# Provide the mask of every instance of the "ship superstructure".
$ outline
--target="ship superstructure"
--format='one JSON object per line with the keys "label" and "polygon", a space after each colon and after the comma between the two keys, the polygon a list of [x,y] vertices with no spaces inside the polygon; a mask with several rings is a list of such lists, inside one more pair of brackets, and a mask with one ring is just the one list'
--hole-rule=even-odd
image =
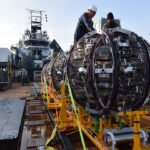
{"label": "ship superstructure", "polygon": [[[19,41],[17,48],[18,53],[21,53],[23,56],[23,65],[22,67],[26,69],[30,78],[30,80],[37,81],[39,81],[40,80],[41,72],[43,65],[44,60],[51,55],[51,50],[49,47],[50,40],[47,34],[47,31],[43,31],[42,28],[42,17],[44,13],[44,11],[32,10],[28,10],[30,14],[31,22],[30,21],[31,26],[30,29],[25,30],[24,34],[23,35],[22,40]],[[47,15],[45,15],[46,19],[47,22]]]}

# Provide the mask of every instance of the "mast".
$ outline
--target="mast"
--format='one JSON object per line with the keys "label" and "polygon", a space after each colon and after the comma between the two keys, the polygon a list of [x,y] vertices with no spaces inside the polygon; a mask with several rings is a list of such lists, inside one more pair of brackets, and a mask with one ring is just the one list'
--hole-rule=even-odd
{"label": "mast", "polygon": [[29,11],[31,19],[31,33],[35,33],[38,32],[42,33],[42,18],[43,12],[46,12],[44,11],[34,10],[26,9]]}

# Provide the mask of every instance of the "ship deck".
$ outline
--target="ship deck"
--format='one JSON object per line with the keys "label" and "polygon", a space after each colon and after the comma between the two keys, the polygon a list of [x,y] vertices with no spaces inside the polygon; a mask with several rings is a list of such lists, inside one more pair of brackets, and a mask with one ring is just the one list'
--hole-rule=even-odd
{"label": "ship deck", "polygon": [[[37,94],[37,88],[39,91],[39,84],[37,83],[31,83],[28,85],[23,86],[19,83],[13,83],[11,88],[6,89],[2,91],[0,91],[0,99],[4,99],[2,100],[9,99],[18,99],[25,100],[26,102],[25,114],[24,121],[23,130],[21,139],[20,150],[27,150],[27,149],[31,150],[35,150],[39,148],[43,148],[40,146],[44,146],[47,140],[50,136],[52,132],[53,128],[52,123],[49,117],[49,115],[45,107],[44,102]],[[77,132],[76,134],[68,135],[68,136],[70,140],[69,141],[73,147],[75,149],[79,150],[83,149],[82,146],[79,135]],[[61,141],[57,135],[53,142],[52,146],[59,150],[63,149],[62,146]],[[144,127],[150,127],[150,117],[148,116],[141,120],[141,126]],[[86,140],[86,144],[90,150],[95,150],[98,149],[94,147],[92,143],[87,139],[89,138],[85,138]]]}

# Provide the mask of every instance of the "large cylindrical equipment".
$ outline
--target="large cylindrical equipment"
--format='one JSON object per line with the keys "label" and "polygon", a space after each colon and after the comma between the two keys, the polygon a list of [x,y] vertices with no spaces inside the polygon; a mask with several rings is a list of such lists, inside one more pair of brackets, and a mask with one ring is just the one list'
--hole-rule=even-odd
{"label": "large cylindrical equipment", "polygon": [[56,57],[53,57],[51,61],[47,64],[44,67],[42,73],[42,79],[44,75],[45,76],[46,81],[48,85],[49,86],[59,92],[60,92],[60,85],[62,80],[64,80],[64,71],[65,73],[64,69],[66,64],[66,57],[64,53],[62,52],[60,52],[56,54]]}
{"label": "large cylindrical equipment", "polygon": [[101,115],[111,110],[114,111],[118,111],[135,110],[141,107],[145,99],[148,94],[150,79],[150,64],[148,51],[150,46],[141,38],[134,33],[123,29],[112,29],[114,30],[104,31],[100,34],[94,32],[90,32],[78,41],[70,51],[66,57],[63,53],[61,53],[47,65],[46,74],[48,82],[49,81],[50,85],[58,91],[60,91],[60,84],[61,80],[64,80],[64,75],[66,74],[69,80],[73,96],[76,102],[84,107],[90,114],[95,115]]}
{"label": "large cylindrical equipment", "polygon": [[79,40],[79,41],[74,47],[71,53],[67,63],[67,72],[72,89],[73,94],[76,101],[86,108],[91,114],[99,114],[104,113],[103,110],[125,111],[128,110],[135,110],[141,107],[148,93],[149,86],[150,80],[150,74],[149,69],[150,65],[148,52],[148,48],[145,44],[142,38],[138,37],[135,33],[122,29],[112,30],[109,33],[103,32],[103,34],[98,34],[90,33],[86,36]]}
{"label": "large cylindrical equipment", "polygon": [[67,72],[68,76],[72,89],[73,94],[76,101],[86,108],[86,110],[95,115],[103,113],[102,108],[106,109],[113,105],[115,99],[117,94],[117,85],[113,83],[118,83],[118,76],[117,78],[118,72],[118,65],[116,62],[118,55],[116,49],[113,44],[109,37],[105,34],[101,35],[97,34],[92,34],[86,38],[81,39],[74,47],[73,51],[71,53],[67,63]]}

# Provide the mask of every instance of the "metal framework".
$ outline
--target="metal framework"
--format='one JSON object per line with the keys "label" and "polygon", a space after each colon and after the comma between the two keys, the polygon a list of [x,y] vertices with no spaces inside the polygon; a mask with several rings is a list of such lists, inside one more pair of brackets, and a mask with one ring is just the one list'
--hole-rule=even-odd
{"label": "metal framework", "polygon": [[54,112],[54,119],[58,124],[58,129],[61,131],[67,131],[81,129],[98,149],[102,150],[106,147],[113,150],[121,143],[126,143],[131,144],[133,150],[149,149],[150,148],[145,146],[148,136],[147,132],[141,129],[140,122],[141,117],[146,116],[148,112],[144,110],[139,110],[148,94],[150,79],[150,64],[148,51],[150,50],[148,44],[134,33],[123,29],[118,29],[112,30],[112,28],[109,32],[103,31],[103,33],[99,34],[92,32],[86,35],[75,44],[67,55],[60,53],[48,64],[43,69],[41,82],[43,96],[47,101],[47,107]]}

